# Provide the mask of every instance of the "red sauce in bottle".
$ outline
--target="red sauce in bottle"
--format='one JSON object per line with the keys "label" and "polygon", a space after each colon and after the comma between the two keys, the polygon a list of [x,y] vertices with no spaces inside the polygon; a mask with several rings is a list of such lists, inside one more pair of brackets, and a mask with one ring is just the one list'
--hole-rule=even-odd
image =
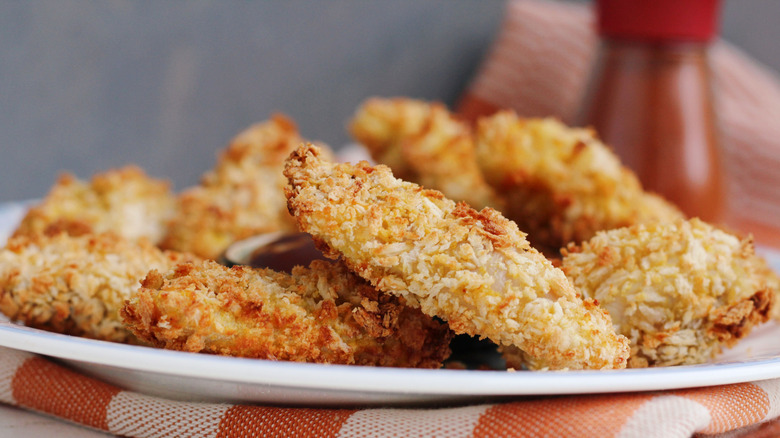
{"label": "red sauce in bottle", "polygon": [[636,172],[646,189],[657,192],[676,204],[688,215],[714,222],[722,220],[723,205],[718,126],[713,106],[707,48],[715,32],[718,0],[597,0],[597,7],[602,44],[601,51],[583,108],[580,124],[593,126],[605,143],[611,145],[626,165]]}

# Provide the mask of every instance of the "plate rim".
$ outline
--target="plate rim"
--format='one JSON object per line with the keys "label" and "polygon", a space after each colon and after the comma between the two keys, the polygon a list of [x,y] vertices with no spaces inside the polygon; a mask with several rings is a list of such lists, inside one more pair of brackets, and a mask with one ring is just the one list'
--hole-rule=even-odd
{"label": "plate rim", "polygon": [[[231,357],[175,351],[89,339],[49,332],[0,320],[0,346],[60,359],[113,367],[129,371],[138,371],[172,376],[207,379],[220,382],[278,386],[303,389],[403,394],[416,393],[428,395],[493,396],[515,396],[607,393],[691,388],[748,382],[780,377],[780,357],[731,362],[641,369],[554,371],[498,371],[398,368],[302,363]],[[413,382],[404,386],[398,382]]]}

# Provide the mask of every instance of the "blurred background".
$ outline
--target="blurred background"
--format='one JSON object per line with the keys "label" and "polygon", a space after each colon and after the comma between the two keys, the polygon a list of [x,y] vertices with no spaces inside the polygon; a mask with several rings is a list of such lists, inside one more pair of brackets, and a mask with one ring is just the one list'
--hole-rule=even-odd
{"label": "blurred background", "polygon": [[[344,125],[358,104],[368,96],[403,95],[454,104],[473,76],[500,27],[505,2],[494,0],[355,0],[263,2],[229,1],[168,2],[61,0],[0,3],[0,202],[44,196],[59,172],[68,170],[83,178],[108,168],[135,162],[153,176],[170,178],[177,190],[197,182],[200,174],[212,166],[217,152],[240,130],[279,111],[295,119],[304,137],[324,141],[337,148],[349,142]],[[761,62],[780,72],[780,2],[773,0],[725,0],[720,34]]]}

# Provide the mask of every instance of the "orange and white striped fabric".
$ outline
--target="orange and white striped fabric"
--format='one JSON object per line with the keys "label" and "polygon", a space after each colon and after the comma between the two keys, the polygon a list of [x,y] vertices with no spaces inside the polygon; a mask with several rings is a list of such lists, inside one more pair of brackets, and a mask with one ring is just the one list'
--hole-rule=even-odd
{"label": "orange and white striped fabric", "polygon": [[345,437],[524,437],[569,436],[606,438],[615,437],[688,437],[698,434],[733,437],[777,437],[780,433],[780,379],[714,387],[660,392],[523,398],[511,402],[452,407],[401,409],[319,409],[182,402],[157,398],[127,391],[80,374],[36,355],[0,347],[0,402],[47,414],[68,421],[121,436],[150,438],[161,437]]}
{"label": "orange and white striped fabric", "polygon": [[[501,108],[512,108],[525,117],[553,116],[572,124],[580,105],[598,45],[593,11],[586,5],[555,1],[525,0],[509,0],[500,34],[459,105],[459,111],[464,117],[473,119]],[[717,41],[710,52],[716,108],[722,131],[722,160],[727,183],[728,221],[735,228],[753,232],[760,242],[780,247],[780,189],[780,98],[780,77],[725,41]]]}

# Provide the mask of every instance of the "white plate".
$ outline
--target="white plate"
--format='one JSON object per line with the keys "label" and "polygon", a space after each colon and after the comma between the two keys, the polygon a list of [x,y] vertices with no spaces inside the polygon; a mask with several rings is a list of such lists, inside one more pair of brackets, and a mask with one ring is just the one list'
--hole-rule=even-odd
{"label": "white plate", "polygon": [[[41,354],[54,358],[89,375],[129,390],[179,400],[221,402],[252,402],[279,405],[330,406],[404,405],[480,402],[520,396],[662,390],[746,382],[780,377],[780,326],[772,323],[760,327],[734,349],[727,351],[713,363],[694,366],[607,371],[512,372],[496,371],[394,369],[388,368],[295,363],[226,357],[170,351],[105,342],[51,333],[14,324],[3,317],[0,321],[0,346]],[[14,227],[24,209],[20,204],[0,204],[0,238]],[[762,249],[775,269],[780,268],[780,252]]]}

